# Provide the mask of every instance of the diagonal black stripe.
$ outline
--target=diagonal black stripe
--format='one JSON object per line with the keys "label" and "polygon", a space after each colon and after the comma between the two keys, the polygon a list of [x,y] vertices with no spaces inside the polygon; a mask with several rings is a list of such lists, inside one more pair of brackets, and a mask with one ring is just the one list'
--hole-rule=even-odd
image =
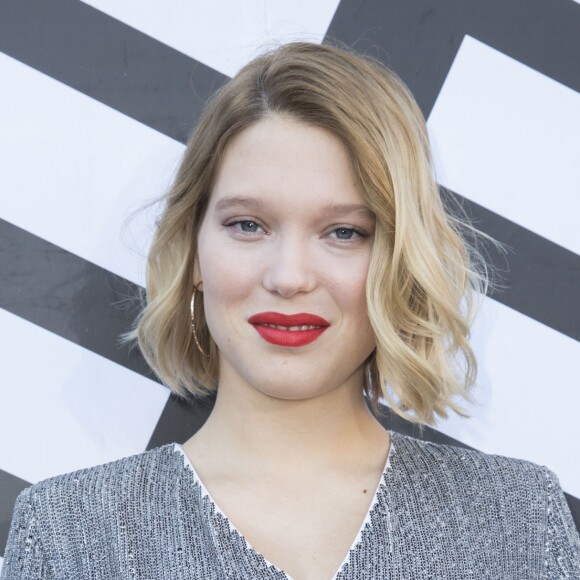
{"label": "diagonal black stripe", "polygon": [[77,0],[3,0],[0,4],[0,50],[8,55],[149,126],[181,142],[185,142],[208,97],[225,82],[226,76]]}
{"label": "diagonal black stripe", "polygon": [[22,490],[31,485],[30,483],[0,469],[0,556],[4,555],[8,534],[14,506],[17,496]]}
{"label": "diagonal black stripe", "polygon": [[6,310],[136,372],[154,378],[149,370],[138,349],[120,345],[119,336],[129,330],[138,311],[140,287],[5,221],[0,219],[0,306]]}
{"label": "diagonal black stripe", "polygon": [[434,104],[464,36],[468,34],[580,93],[580,69],[577,64],[580,53],[580,6],[569,0],[553,0],[548,3],[543,0],[481,0],[473,2],[462,0],[367,0],[341,0],[327,34],[327,39],[335,39],[373,54],[391,66],[409,86],[427,118]]}
{"label": "diagonal black stripe", "polygon": [[575,525],[580,534],[580,499],[573,496],[567,493],[564,493],[568,504],[570,508]]}
{"label": "diagonal black stripe", "polygon": [[202,427],[212,410],[215,401],[213,399],[203,400],[184,400],[171,395],[166,404],[146,449],[151,449],[167,443],[176,442],[183,443]]}
{"label": "diagonal black stripe", "polygon": [[508,254],[499,253],[495,247],[488,243],[483,244],[487,259],[497,270],[502,278],[497,281],[506,286],[491,294],[492,298],[576,340],[580,340],[580,310],[577,306],[580,286],[580,256],[497,214],[479,205],[448,190],[444,190],[457,199],[473,222],[476,227],[508,246]]}

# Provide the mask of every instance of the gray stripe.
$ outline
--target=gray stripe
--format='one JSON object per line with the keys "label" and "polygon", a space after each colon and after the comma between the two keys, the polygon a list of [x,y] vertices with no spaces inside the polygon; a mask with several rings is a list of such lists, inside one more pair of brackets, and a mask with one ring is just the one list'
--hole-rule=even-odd
{"label": "gray stripe", "polygon": [[328,39],[334,38],[374,55],[389,64],[409,86],[427,118],[434,104],[464,36],[468,34],[580,93],[580,69],[577,64],[580,53],[580,6],[569,0],[484,0],[468,2],[464,0],[370,0],[363,2],[356,0],[341,0],[327,34]]}
{"label": "gray stripe", "polygon": [[460,201],[476,227],[508,246],[508,255],[501,254],[490,244],[484,244],[488,261],[500,271],[501,283],[506,287],[490,296],[494,299],[576,340],[580,340],[580,311],[578,307],[578,295],[580,287],[580,256],[497,214],[465,198],[449,192]]}
{"label": "gray stripe", "polygon": [[224,75],[77,0],[3,0],[0,4],[0,50],[12,57],[119,111],[181,142],[185,142],[209,96],[227,80]]}
{"label": "gray stripe", "polygon": [[169,443],[176,442],[183,443],[199,430],[205,422],[212,410],[215,401],[213,399],[201,400],[197,399],[193,400],[182,400],[171,394],[160,417],[153,433],[147,447],[148,450]]}
{"label": "gray stripe", "polygon": [[138,286],[1,219],[0,221],[0,306],[8,311],[138,373],[154,378],[137,348],[130,349],[119,344],[119,336],[130,329],[139,308],[139,296],[142,291]]}
{"label": "gray stripe", "polygon": [[22,490],[31,485],[30,483],[11,474],[0,469],[0,555],[4,556],[4,553],[16,498]]}

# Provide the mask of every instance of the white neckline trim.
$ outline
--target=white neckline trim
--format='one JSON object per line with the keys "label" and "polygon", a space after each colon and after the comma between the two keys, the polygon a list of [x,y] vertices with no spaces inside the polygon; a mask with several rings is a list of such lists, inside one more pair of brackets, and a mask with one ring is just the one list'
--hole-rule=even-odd
{"label": "white neckline trim", "polygon": [[288,580],[294,580],[291,576],[271,562],[260,552],[252,546],[245,536],[237,528],[231,521],[215,501],[205,486],[187,455],[180,444],[174,443],[175,450],[183,456],[184,467],[192,472],[195,482],[199,486],[202,497],[206,498],[211,504],[216,512],[227,522],[230,529],[233,532],[244,542],[247,550],[252,552],[265,561],[268,566],[273,568],[286,576]]}
{"label": "white neckline trim", "polygon": [[372,515],[379,500],[379,493],[386,481],[387,472],[392,469],[391,459],[395,452],[395,447],[393,439],[393,432],[389,430],[390,438],[390,445],[385,464],[375,490],[373,498],[362,523],[356,535],[343,560],[338,567],[331,580],[335,580],[338,575],[350,561],[351,555],[357,548],[361,542],[363,533],[367,526],[370,524]]}
{"label": "white neckline trim", "polygon": [[[264,560],[268,566],[273,568],[286,576],[287,580],[294,580],[289,574],[272,563],[260,552],[252,546],[244,535],[236,527],[227,516],[215,501],[205,486],[189,458],[180,444],[174,443],[174,448],[182,457],[185,467],[191,471],[194,477],[196,483],[200,488],[202,496],[208,499],[216,511],[228,524],[231,531],[232,531],[244,541],[246,548]],[[379,500],[379,493],[386,481],[386,474],[392,467],[391,460],[396,451],[395,448],[393,432],[389,430],[390,438],[390,445],[385,464],[374,493],[373,498],[370,504],[364,519],[356,535],[343,560],[332,578],[334,580],[347,564],[350,560],[351,554],[355,551],[362,539],[363,532],[371,520],[372,514]]]}

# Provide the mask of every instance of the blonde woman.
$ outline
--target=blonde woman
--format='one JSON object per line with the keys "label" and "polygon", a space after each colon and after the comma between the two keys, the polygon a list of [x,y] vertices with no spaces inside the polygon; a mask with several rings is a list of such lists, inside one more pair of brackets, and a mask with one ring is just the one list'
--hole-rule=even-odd
{"label": "blonde woman", "polygon": [[159,223],[148,261],[147,303],[134,331],[143,353],[159,377],[178,394],[216,394],[215,406],[206,424],[183,445],[170,444],[128,459],[48,480],[24,491],[17,502],[2,578],[277,579],[493,579],[580,578],[580,541],[556,477],[548,470],[530,463],[423,442],[385,430],[373,415],[383,397],[395,413],[419,423],[432,423],[450,411],[459,412],[475,379],[476,363],[467,339],[477,296],[486,290],[487,272],[475,249],[462,236],[470,227],[445,211],[432,173],[427,135],[421,113],[405,86],[380,64],[334,47],[300,43],[286,45],[251,62],[213,98],[192,136]]}

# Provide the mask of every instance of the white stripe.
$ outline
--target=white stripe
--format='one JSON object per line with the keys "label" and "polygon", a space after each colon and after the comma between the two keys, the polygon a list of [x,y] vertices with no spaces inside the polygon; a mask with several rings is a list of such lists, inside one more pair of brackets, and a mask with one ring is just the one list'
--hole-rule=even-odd
{"label": "white stripe", "polygon": [[577,224],[580,213],[580,94],[474,39],[466,36],[454,61],[428,121],[429,131],[433,146],[437,178],[442,185],[575,252],[580,254],[580,229]]}
{"label": "white stripe", "polygon": [[132,281],[143,284],[145,256],[152,233],[155,211],[142,212],[133,222],[125,224],[131,213],[162,194],[167,189],[172,173],[183,150],[183,145],[0,53],[0,76],[3,88],[0,92],[0,124],[2,131],[0,142],[0,217]]}
{"label": "white stripe", "polygon": [[34,483],[47,477],[106,462],[144,451],[168,398],[168,390],[157,383],[114,363],[5,311],[0,309],[0,326],[5,337],[2,349],[2,388],[0,392],[0,468],[27,481]]}
{"label": "white stripe", "polygon": [[233,2],[229,0],[214,0],[201,4],[187,0],[172,0],[170,9],[165,3],[155,0],[140,0],[137,10],[134,2],[123,0],[84,0],[90,5],[164,43],[229,76],[233,76],[240,68],[263,49],[275,42],[286,42],[297,39],[322,42],[340,0],[318,0],[314,2],[307,0],[246,0]]}
{"label": "white stripe", "polygon": [[577,419],[580,402],[580,343],[491,299],[486,298],[480,316],[473,329],[472,343],[478,356],[480,386],[473,392],[480,406],[471,408],[472,419],[463,420],[455,416],[438,426],[441,431],[482,451],[526,459],[548,466],[557,473],[565,490],[580,498],[580,466],[575,459],[577,455],[577,443],[580,439],[580,424]]}

